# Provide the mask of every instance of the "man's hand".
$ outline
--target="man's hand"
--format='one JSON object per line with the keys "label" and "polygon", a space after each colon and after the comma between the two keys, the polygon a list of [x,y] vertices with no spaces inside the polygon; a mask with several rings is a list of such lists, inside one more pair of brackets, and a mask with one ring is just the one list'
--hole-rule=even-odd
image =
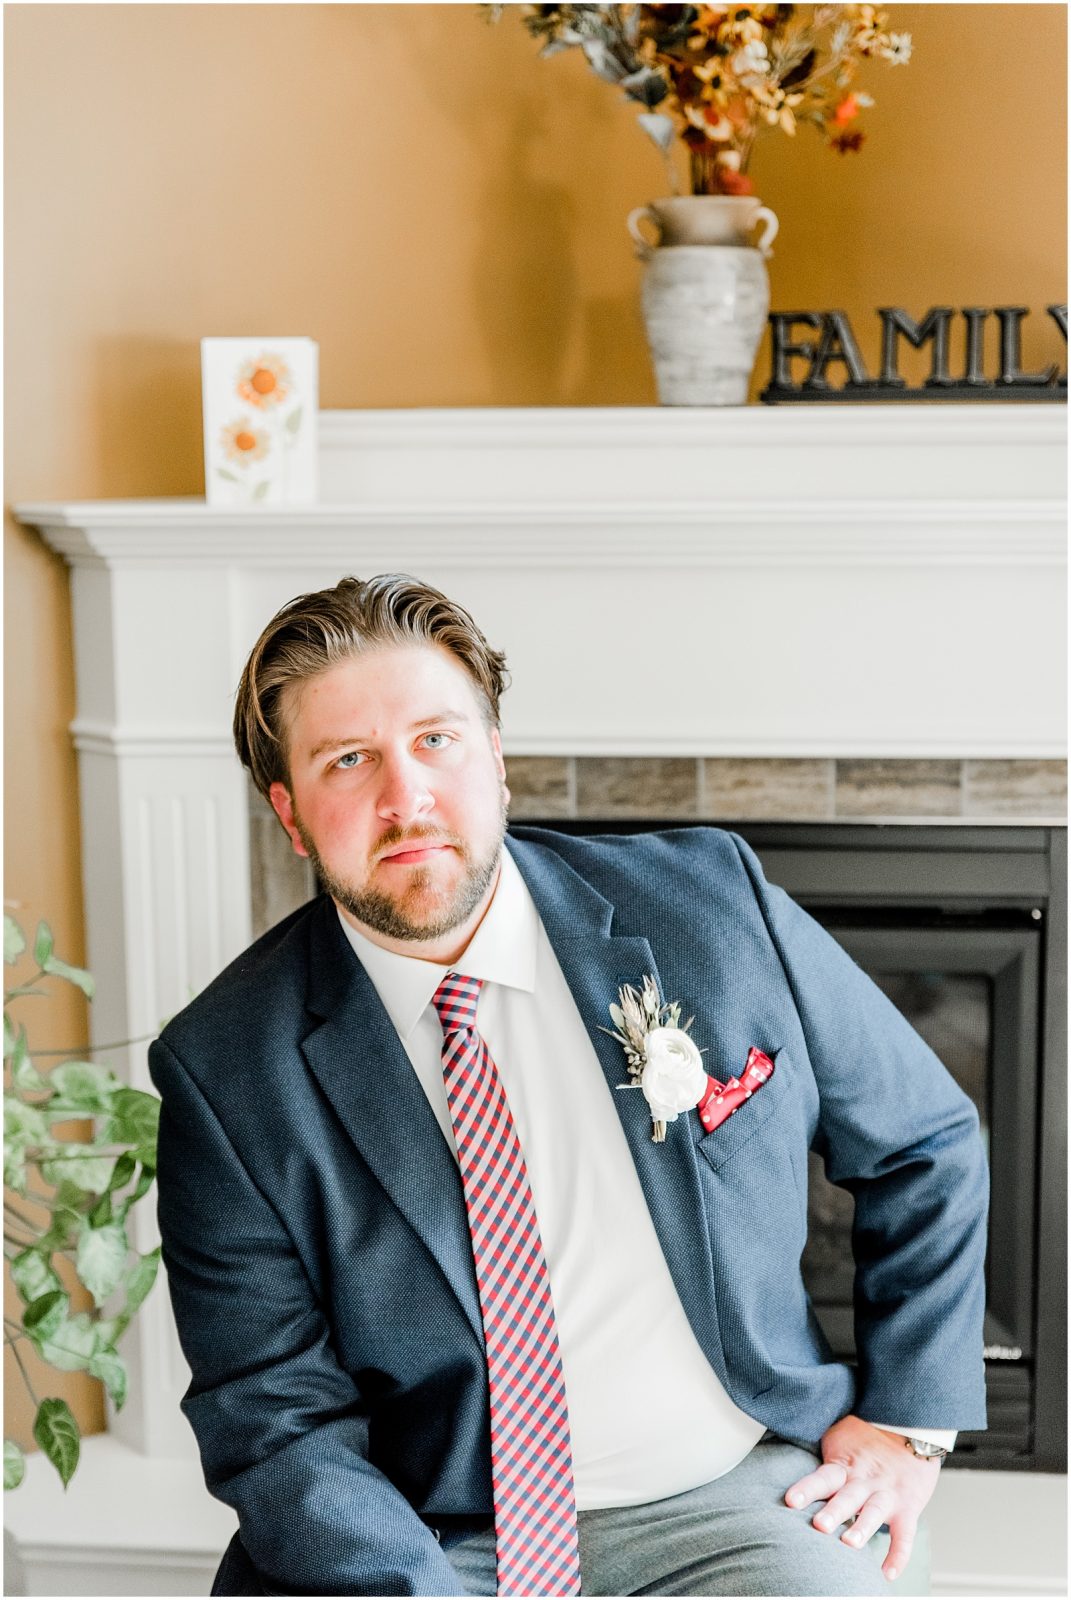
{"label": "man's hand", "polygon": [[890,1434],[850,1413],[829,1428],[820,1441],[823,1465],[788,1487],[784,1498],[789,1506],[800,1507],[821,1498],[828,1502],[813,1518],[813,1526],[826,1533],[855,1516],[855,1520],[841,1535],[842,1542],[860,1549],[883,1524],[889,1524],[891,1543],[881,1570],[890,1582],[903,1572],[912,1552],[919,1515],[933,1494],[940,1469],[940,1458],[921,1460],[906,1446],[902,1436]]}

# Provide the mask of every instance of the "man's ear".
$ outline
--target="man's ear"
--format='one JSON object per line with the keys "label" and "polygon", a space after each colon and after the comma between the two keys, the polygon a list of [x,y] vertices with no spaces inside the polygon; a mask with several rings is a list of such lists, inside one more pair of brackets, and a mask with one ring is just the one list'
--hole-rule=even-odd
{"label": "man's ear", "polygon": [[295,853],[301,857],[307,858],[308,854],[296,826],[291,798],[286,786],[281,782],[275,782],[269,787],[268,797],[272,806],[288,835]]}
{"label": "man's ear", "polygon": [[490,735],[490,740],[495,759],[496,770],[502,782],[505,800],[508,802],[511,798],[509,789],[505,782],[506,772],[502,751],[500,734],[498,728],[492,728]]}

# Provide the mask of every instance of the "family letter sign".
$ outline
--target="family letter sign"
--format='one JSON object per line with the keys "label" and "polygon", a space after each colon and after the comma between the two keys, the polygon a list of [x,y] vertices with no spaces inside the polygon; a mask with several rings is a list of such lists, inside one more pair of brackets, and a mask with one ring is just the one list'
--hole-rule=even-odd
{"label": "family letter sign", "polygon": [[[901,308],[881,308],[881,371],[876,378],[868,374],[846,312],[836,310],[770,313],[772,377],[760,397],[767,404],[806,401],[1042,400],[1066,402],[1068,378],[1054,363],[1043,371],[1023,372],[1021,364],[1021,324],[1029,309],[1020,306],[962,308],[964,354],[959,372],[950,372],[950,345],[956,311],[950,307],[932,307],[918,323]],[[897,370],[902,338],[918,350],[930,344],[931,371],[921,387],[911,388]],[[984,372],[984,328],[989,317],[996,318],[999,366],[992,378]],[[1048,305],[1047,309],[1067,344],[1067,305]],[[807,362],[804,375],[794,381],[792,360]],[[799,325],[817,330],[815,338],[802,337],[794,331]],[[843,373],[843,382],[834,385],[829,378],[830,369]]]}

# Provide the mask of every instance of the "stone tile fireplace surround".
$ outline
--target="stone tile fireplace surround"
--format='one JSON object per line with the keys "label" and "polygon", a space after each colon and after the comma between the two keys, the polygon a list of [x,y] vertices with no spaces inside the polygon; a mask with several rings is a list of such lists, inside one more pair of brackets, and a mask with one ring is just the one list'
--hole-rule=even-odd
{"label": "stone tile fireplace surround", "polygon": [[[202,501],[94,502],[16,508],[71,565],[88,959],[99,979],[93,1036],[113,1039],[146,1034],[311,888],[274,818],[246,783],[228,744],[233,687],[256,632],[280,603],[350,572],[413,571],[462,601],[508,657],[515,680],[502,705],[514,819],[776,820],[1055,824],[1066,816],[1063,587],[1065,411],[1051,406],[824,406],[811,410],[513,410],[321,414],[321,503],[306,510],[211,511]],[[101,1439],[88,1441],[133,1496],[154,1497],[135,1549],[76,1480],[58,1518],[49,1481],[34,1472],[10,1508],[54,1593],[86,1593],[84,1570],[95,1565],[112,1593],[202,1593],[231,1519],[198,1492],[192,1437],[177,1408],[187,1377],[163,1293],[154,1294],[128,1339],[134,1397]],[[1025,1501],[1022,1539],[1007,1514],[993,1549],[978,1544],[979,1489],[934,1545],[933,1593],[1061,1593],[1059,1574],[1038,1560]],[[995,1505],[1021,1490],[1016,1474],[962,1472],[947,1479],[948,1506],[967,1479],[990,1480]],[[116,1067],[147,1084],[142,1050]],[[140,1217],[139,1249],[154,1243],[153,1218]],[[167,1509],[182,1501],[181,1529]]]}
{"label": "stone tile fireplace surround", "polygon": [[[750,820],[918,822],[943,821],[1060,823],[1067,815],[1067,763],[1055,760],[958,760],[672,757],[506,756],[511,821],[574,821],[656,820],[682,825]],[[252,929],[255,935],[265,931],[317,891],[311,865],[295,856],[274,814],[250,783],[248,794]]]}

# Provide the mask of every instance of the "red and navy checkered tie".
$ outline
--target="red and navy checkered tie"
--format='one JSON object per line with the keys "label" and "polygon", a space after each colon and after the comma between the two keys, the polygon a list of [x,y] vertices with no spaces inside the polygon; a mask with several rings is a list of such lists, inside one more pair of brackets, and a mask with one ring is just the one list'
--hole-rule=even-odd
{"label": "red and navy checkered tie", "polygon": [[499,1074],[475,1022],[482,980],[450,972],[432,998],[444,1030],[443,1069],[468,1214],[484,1330],[490,1394],[491,1453],[499,1595],[566,1596],[581,1592],[569,1420],[550,1284],[524,1159]]}

